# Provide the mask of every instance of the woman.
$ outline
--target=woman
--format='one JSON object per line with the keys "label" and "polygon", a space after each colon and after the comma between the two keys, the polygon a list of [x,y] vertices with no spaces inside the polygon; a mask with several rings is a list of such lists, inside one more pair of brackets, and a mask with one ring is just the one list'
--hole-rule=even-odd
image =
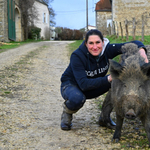
{"label": "woman", "polygon": [[[122,53],[120,48],[126,43],[116,44],[110,44],[108,39],[103,37],[102,33],[95,29],[89,31],[86,35],[85,40],[79,47],[79,48],[72,53],[69,65],[65,71],[62,75],[61,80],[61,94],[65,101],[63,105],[63,112],[61,118],[61,130],[70,130],[72,125],[72,114],[77,112],[85,103],[86,99],[90,99],[95,98],[107,92],[111,87],[111,82],[112,80],[111,75],[106,75],[108,71],[109,67],[109,59],[113,59],[116,56]],[[113,108],[110,101],[104,101],[101,114],[99,120],[99,125],[104,126],[111,128],[115,128],[115,123],[110,119],[110,114]],[[139,53],[145,58],[145,62],[148,62],[148,60],[145,52],[146,48],[140,41],[131,41],[136,44],[137,44],[139,49]]]}

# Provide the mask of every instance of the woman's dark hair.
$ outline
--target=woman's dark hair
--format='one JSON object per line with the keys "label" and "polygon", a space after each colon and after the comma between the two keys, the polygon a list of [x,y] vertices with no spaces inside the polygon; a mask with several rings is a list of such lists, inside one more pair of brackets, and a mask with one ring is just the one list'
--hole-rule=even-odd
{"label": "woman's dark hair", "polygon": [[87,43],[89,36],[94,35],[95,35],[99,36],[102,41],[104,40],[103,37],[102,33],[100,31],[96,29],[92,29],[88,31],[85,37],[85,42]]}

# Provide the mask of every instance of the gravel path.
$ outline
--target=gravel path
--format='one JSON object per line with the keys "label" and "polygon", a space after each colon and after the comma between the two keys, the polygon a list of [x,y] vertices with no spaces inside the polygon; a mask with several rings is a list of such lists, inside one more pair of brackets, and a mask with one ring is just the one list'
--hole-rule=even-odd
{"label": "gravel path", "polygon": [[116,148],[120,149],[120,144],[111,144],[111,140],[114,131],[105,128],[101,128],[96,124],[100,113],[95,102],[95,99],[87,101],[82,109],[74,115],[73,124],[73,129],[70,131],[62,131],[60,128],[60,118],[62,111],[62,106],[63,100],[60,94],[60,77],[67,66],[69,61],[68,51],[66,46],[72,42],[64,41],[52,41],[48,42],[43,42],[28,44],[15,49],[10,50],[0,54],[0,92],[0,150],[59,150],[57,149],[66,150],[107,150]]}

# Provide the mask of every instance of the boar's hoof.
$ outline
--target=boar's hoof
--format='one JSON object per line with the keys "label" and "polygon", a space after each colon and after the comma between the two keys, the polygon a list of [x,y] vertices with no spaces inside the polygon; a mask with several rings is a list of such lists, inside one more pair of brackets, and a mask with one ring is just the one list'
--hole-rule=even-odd
{"label": "boar's hoof", "polygon": [[112,142],[114,143],[118,143],[119,141],[119,139],[118,138],[114,139],[113,137]]}
{"label": "boar's hoof", "polygon": [[104,120],[101,116],[99,119],[99,125],[103,127],[106,127],[110,129],[114,129],[114,131],[116,126],[115,121],[114,123],[110,117],[108,121]]}

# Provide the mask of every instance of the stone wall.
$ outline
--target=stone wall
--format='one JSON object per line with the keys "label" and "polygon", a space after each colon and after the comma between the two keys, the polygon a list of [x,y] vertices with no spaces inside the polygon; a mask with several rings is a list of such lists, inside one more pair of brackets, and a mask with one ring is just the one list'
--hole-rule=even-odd
{"label": "stone wall", "polygon": [[111,12],[107,12],[97,11],[96,14],[96,28],[101,31],[103,35],[107,35],[108,33],[107,25],[107,21],[108,19],[112,19],[112,13]]}
{"label": "stone wall", "polygon": [[5,42],[9,41],[8,38],[8,28],[7,13],[7,0],[0,0],[0,41],[7,41]]}
{"label": "stone wall", "polygon": [[112,14],[113,18],[112,18],[116,25],[116,28],[118,24],[119,30],[119,36],[121,32],[119,25],[120,21],[121,22],[123,30],[123,34],[125,35],[125,20],[127,19],[129,24],[129,28],[128,26],[129,31],[129,35],[132,35],[133,31],[133,23],[132,21],[134,17],[136,21],[136,35],[141,35],[142,33],[142,15],[144,15],[145,25],[145,35],[150,35],[150,25],[149,27],[150,21],[150,0],[113,0],[112,9]]}

